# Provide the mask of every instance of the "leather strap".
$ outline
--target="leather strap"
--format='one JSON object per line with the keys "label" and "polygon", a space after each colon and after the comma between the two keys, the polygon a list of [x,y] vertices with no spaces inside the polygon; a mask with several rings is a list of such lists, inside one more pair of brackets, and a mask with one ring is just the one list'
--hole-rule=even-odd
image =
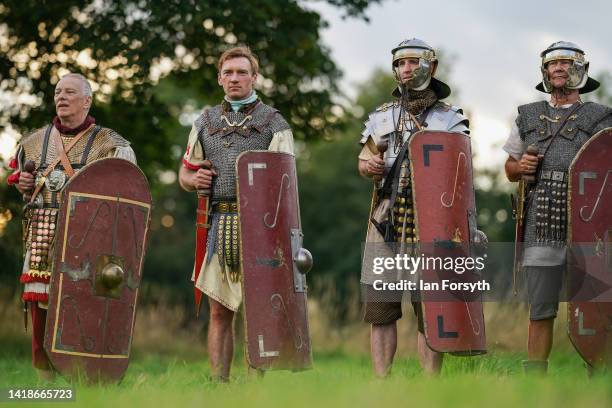
{"label": "leather strap", "polygon": [[[54,170],[57,165],[62,159],[62,153],[65,155],[71,150],[81,137],[91,129],[93,124],[76,135],[73,138],[65,149],[62,148],[59,157],[55,159],[53,163],[46,168],[42,175],[43,177],[47,177],[50,172]],[[43,182],[35,187],[34,191],[29,202],[30,206],[34,201],[41,189],[44,184]],[[57,129],[53,128],[52,133],[57,132],[59,138],[59,133]],[[72,168],[69,163],[70,169],[74,172]],[[65,169],[67,167],[64,165]],[[53,137],[53,135],[50,136]],[[63,148],[63,142],[62,145]]]}
{"label": "leather strap", "polygon": [[72,166],[65,150],[64,145],[59,132],[55,127],[52,131],[51,136],[56,149],[56,152],[63,166],[64,170],[69,177],[72,177],[74,174],[74,170]]}

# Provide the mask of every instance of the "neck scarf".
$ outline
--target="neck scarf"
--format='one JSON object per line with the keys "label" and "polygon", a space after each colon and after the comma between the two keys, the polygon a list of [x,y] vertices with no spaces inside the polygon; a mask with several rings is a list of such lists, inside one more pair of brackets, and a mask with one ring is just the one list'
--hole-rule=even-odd
{"label": "neck scarf", "polygon": [[225,99],[231,106],[231,107],[234,112],[238,112],[241,108],[254,102],[257,100],[257,95],[254,89],[250,96],[244,99],[236,101],[228,99],[227,95],[226,97],[225,95]]}
{"label": "neck scarf", "polygon": [[61,124],[59,117],[57,116],[54,117],[53,122],[54,127],[62,134],[67,135],[75,135],[87,128],[91,125],[95,123],[95,118],[88,115],[82,124],[74,128],[70,128]]}
{"label": "neck scarf", "polygon": [[434,91],[430,88],[426,88],[426,89],[419,91],[409,89],[406,93],[402,93],[402,96],[400,98],[402,105],[405,109],[414,115],[417,115],[421,113],[426,109],[436,103],[437,97]]}

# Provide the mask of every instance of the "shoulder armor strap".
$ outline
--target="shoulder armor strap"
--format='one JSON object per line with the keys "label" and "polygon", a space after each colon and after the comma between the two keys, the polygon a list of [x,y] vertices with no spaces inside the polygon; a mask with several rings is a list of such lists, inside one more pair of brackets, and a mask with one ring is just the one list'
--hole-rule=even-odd
{"label": "shoulder armor strap", "polygon": [[370,120],[368,120],[364,122],[364,128],[362,132],[361,131],[361,135],[359,143],[363,145],[367,142],[368,137],[372,136],[371,124]]}
{"label": "shoulder armor strap", "polygon": [[380,112],[380,111],[384,112],[393,107],[396,103],[397,102],[387,102],[379,106],[375,109],[376,112]]}
{"label": "shoulder armor strap", "polygon": [[275,108],[262,102],[260,102],[256,107],[255,105],[255,109],[261,109],[267,112],[279,112],[278,109]]}
{"label": "shoulder armor strap", "polygon": [[201,133],[205,128],[207,131],[210,131],[209,127],[211,122],[210,118],[211,112],[221,105],[216,105],[218,106],[208,107],[203,109],[201,113],[194,122],[194,124],[198,130],[199,136]]}
{"label": "shoulder armor strap", "polygon": [[448,103],[443,101],[437,101],[435,106],[434,107],[434,108],[448,112],[449,111],[457,112],[458,113],[463,114],[463,110],[459,107]]}
{"label": "shoulder armor strap", "polygon": [[87,159],[89,155],[91,148],[93,144],[94,140],[101,129],[100,125],[96,125],[90,135],[88,139],[85,147],[83,151],[80,164],[83,166],[87,163]]}
{"label": "shoulder armor strap", "polygon": [[456,108],[455,107],[443,101],[437,101],[437,105],[436,107],[445,111],[453,110],[456,111],[456,110],[452,108]]}
{"label": "shoulder armor strap", "polygon": [[469,119],[463,114],[463,110],[456,106],[451,106],[451,109],[454,113],[448,125],[448,130],[453,131],[464,133],[468,135],[470,134],[469,125]]}

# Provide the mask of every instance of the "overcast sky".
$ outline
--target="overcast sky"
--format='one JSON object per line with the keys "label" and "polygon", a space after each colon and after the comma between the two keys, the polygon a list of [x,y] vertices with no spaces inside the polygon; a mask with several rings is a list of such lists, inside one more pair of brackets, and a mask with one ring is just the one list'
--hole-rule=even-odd
{"label": "overcast sky", "polygon": [[612,70],[612,1],[542,1],[538,0],[492,1],[469,0],[457,1],[398,1],[388,0],[379,5],[370,6],[367,11],[370,23],[354,19],[342,20],[339,10],[322,2],[308,2],[308,6],[318,10],[330,25],[322,34],[324,43],[331,48],[333,58],[344,73],[344,88],[350,91],[354,85],[367,79],[376,67],[390,67],[390,50],[404,39],[415,37],[423,39],[435,48],[441,48],[456,55],[449,85],[460,90],[460,99],[449,97],[448,103],[460,105],[471,112],[473,146],[482,154],[477,166],[498,166],[506,157],[505,153],[492,147],[495,143],[500,144],[506,137],[518,105],[547,97],[533,88],[541,80],[539,53],[554,41],[563,40],[575,42],[583,48],[591,65],[591,76],[602,70]]}

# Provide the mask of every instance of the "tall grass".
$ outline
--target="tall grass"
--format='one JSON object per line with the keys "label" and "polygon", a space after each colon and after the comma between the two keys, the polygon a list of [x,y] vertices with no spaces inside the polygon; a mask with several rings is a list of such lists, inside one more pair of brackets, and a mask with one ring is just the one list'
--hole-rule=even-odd
{"label": "tall grass", "polygon": [[298,407],[427,406],[484,406],[505,407],[528,406],[548,407],[569,406],[612,407],[612,375],[604,374],[588,379],[582,363],[567,341],[564,328],[564,315],[558,318],[554,351],[550,363],[550,375],[545,378],[525,378],[521,369],[526,336],[527,312],[524,308],[487,304],[485,308],[490,354],[471,358],[447,356],[441,376],[435,379],[424,377],[415,356],[415,337],[416,323],[409,304],[405,309],[405,316],[399,323],[399,348],[391,376],[384,381],[373,379],[368,352],[368,327],[355,318],[347,324],[340,326],[326,318],[327,314],[319,303],[311,300],[310,313],[315,369],[303,373],[271,372],[261,379],[249,377],[239,351],[236,356],[230,385],[211,382],[205,350],[205,333],[201,323],[192,323],[184,310],[164,303],[139,309],[137,319],[131,364],[122,382],[116,385],[90,386],[79,380],[69,381],[60,377],[50,384],[40,383],[31,367],[28,335],[23,332],[20,309],[17,300],[5,301],[0,306],[0,387],[75,387],[77,404],[66,402],[65,406],[110,407],[214,407],[218,406],[263,407],[289,406]]}
{"label": "tall grass", "polygon": [[[157,304],[138,307],[133,343],[133,352],[136,356],[150,354],[204,356],[206,351],[206,315],[202,316],[198,322],[191,315],[191,311],[165,301],[161,299]],[[328,302],[309,299],[309,320],[313,349],[319,353],[340,352],[350,354],[369,354],[369,326],[361,321],[361,316],[358,308],[351,313],[348,321],[341,324],[329,317],[334,314],[325,307]],[[505,304],[486,302],[484,306],[488,349],[496,351],[523,352],[526,346],[528,317],[528,309],[520,303]],[[16,298],[0,296],[0,344],[28,343],[30,335],[24,331],[20,301]],[[408,303],[403,305],[404,315],[398,322],[398,355],[411,356],[416,353],[416,320],[411,305]],[[555,324],[554,350],[568,352],[573,350],[566,333],[566,306],[562,303]],[[235,321],[237,342],[241,342],[243,337],[242,317],[239,313]]]}

